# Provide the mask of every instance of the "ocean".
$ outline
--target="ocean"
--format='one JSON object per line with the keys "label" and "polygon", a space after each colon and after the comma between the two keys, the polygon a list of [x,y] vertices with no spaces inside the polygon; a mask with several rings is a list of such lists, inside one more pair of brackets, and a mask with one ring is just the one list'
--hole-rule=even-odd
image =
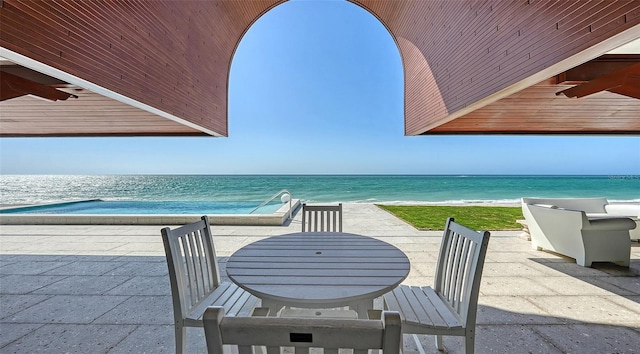
{"label": "ocean", "polygon": [[640,202],[640,176],[548,176],[446,175],[0,175],[0,205],[35,204],[90,199],[99,199],[111,201],[263,201],[283,189],[287,189],[293,197],[306,202],[341,202],[407,204],[436,204],[485,203],[505,204],[518,203],[521,197],[605,197],[612,201]]}

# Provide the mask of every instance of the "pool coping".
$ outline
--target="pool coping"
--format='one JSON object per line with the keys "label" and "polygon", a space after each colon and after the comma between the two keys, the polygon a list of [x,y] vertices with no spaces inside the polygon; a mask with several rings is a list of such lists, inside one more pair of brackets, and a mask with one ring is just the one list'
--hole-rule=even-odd
{"label": "pool coping", "polygon": [[[199,220],[203,214],[157,214],[153,215],[137,214],[75,214],[71,215],[55,214],[0,214],[0,225],[177,225],[189,223]],[[284,203],[276,212],[269,214],[207,214],[212,225],[235,225],[258,226],[282,226],[289,218],[289,203]],[[301,204],[299,199],[291,199],[291,211],[292,217]]]}

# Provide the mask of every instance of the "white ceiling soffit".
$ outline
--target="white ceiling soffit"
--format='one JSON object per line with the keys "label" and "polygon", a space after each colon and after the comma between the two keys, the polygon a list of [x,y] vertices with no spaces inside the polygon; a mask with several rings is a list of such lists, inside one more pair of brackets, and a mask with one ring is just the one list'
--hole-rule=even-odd
{"label": "white ceiling soffit", "polygon": [[619,47],[607,53],[608,54],[640,54],[640,38],[637,39]]}

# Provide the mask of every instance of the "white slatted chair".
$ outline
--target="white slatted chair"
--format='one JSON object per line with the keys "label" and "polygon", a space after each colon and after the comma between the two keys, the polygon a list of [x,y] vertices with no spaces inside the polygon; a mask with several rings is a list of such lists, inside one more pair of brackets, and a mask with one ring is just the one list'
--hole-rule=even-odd
{"label": "white slatted chair", "polygon": [[209,222],[207,216],[203,216],[200,221],[182,226],[172,230],[166,227],[161,230],[167,261],[171,286],[175,324],[176,353],[184,353],[186,349],[186,327],[202,327],[202,316],[206,308],[212,305],[223,306],[229,315],[249,316],[252,312],[257,303],[258,299],[231,282],[221,283],[215,251]]}
{"label": "white slatted chair", "polygon": [[342,232],[342,203],[335,205],[309,205],[304,202],[302,209],[302,232]]}
{"label": "white slatted chair", "polygon": [[253,317],[226,317],[224,308],[218,307],[209,307],[205,312],[203,319],[208,354],[220,354],[230,352],[236,346],[240,354],[248,354],[261,351],[266,347],[268,353],[292,353],[289,348],[295,348],[295,353],[309,353],[309,348],[316,348],[323,353],[338,353],[339,349],[353,349],[354,354],[367,354],[369,349],[382,350],[384,354],[398,354],[402,343],[401,322],[398,312],[383,311],[381,317],[376,319],[338,319],[316,318],[288,318],[267,316],[268,309],[264,308],[256,309],[259,314]]}
{"label": "white slatted chair", "polygon": [[478,232],[454,222],[454,218],[448,218],[439,254],[437,267],[435,275],[435,288],[402,285],[383,296],[385,309],[400,312],[403,324],[403,333],[424,334],[431,334],[436,335],[436,345],[439,350],[443,350],[442,335],[465,337],[464,343],[465,353],[474,353],[474,345],[477,305],[481,276],[490,235],[487,231]]}

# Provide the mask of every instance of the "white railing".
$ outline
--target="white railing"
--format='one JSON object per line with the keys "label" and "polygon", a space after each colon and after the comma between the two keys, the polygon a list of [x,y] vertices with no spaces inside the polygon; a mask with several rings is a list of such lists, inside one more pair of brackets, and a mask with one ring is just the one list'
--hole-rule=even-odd
{"label": "white railing", "polygon": [[252,210],[249,214],[251,214],[257,210],[264,206],[273,200],[277,197],[284,193],[288,196],[289,210],[289,219],[292,219],[292,195],[287,189],[283,189],[274,194],[274,195],[263,202],[258,206]]}

